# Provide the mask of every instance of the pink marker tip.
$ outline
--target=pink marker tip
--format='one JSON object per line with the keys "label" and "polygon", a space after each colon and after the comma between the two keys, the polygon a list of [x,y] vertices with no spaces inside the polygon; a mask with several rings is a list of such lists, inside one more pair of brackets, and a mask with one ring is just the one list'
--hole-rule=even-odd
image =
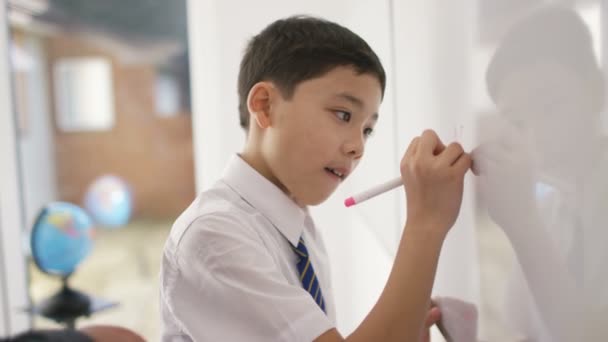
{"label": "pink marker tip", "polygon": [[355,204],[356,203],[354,198],[352,197],[348,197],[350,198],[345,199],[344,204],[347,207],[349,207]]}

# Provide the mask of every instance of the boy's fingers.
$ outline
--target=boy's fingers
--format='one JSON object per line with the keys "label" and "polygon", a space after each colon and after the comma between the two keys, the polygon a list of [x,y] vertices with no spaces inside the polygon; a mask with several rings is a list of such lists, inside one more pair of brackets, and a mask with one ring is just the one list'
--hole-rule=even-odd
{"label": "boy's fingers", "polygon": [[440,163],[446,166],[452,166],[464,152],[463,147],[458,143],[455,142],[448,145],[445,149],[440,155]]}
{"label": "boy's fingers", "polygon": [[431,154],[436,155],[442,152],[445,148],[445,147],[435,132],[431,130],[425,130],[421,136],[418,151],[426,155]]}
{"label": "boy's fingers", "polygon": [[431,306],[427,314],[425,321],[424,329],[423,334],[421,340],[421,342],[430,342],[430,328],[435,324],[440,321],[441,317],[441,313],[439,308],[432,303],[431,302]]}
{"label": "boy's fingers", "polygon": [[430,342],[430,333],[429,329],[425,329],[421,338],[421,342]]}
{"label": "boy's fingers", "polygon": [[470,154],[464,153],[460,155],[460,156],[453,165],[453,167],[457,170],[458,170],[459,174],[465,174],[472,166],[472,160]]}
{"label": "boy's fingers", "polygon": [[441,317],[441,313],[439,308],[437,307],[431,307],[428,312],[427,315],[425,322],[425,327],[428,328],[432,327],[433,325],[439,321]]}
{"label": "boy's fingers", "polygon": [[446,147],[441,140],[438,140],[438,143],[433,152],[433,155],[438,155],[444,151]]}
{"label": "boy's fingers", "polygon": [[420,138],[421,137],[415,137],[410,143],[406,151],[405,156],[409,157],[415,155],[419,144]]}

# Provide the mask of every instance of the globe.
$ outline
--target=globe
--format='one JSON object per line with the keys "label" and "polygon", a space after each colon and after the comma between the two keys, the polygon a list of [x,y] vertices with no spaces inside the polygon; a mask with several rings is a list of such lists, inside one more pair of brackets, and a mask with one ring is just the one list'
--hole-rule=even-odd
{"label": "globe", "polygon": [[69,277],[90,253],[93,247],[92,235],[94,231],[92,219],[86,211],[80,207],[71,203],[63,202],[53,202],[42,208],[33,226],[30,241],[33,259],[40,270],[48,274],[61,277],[62,283],[61,288],[54,294],[31,308],[32,312],[55,321],[73,329],[78,318],[91,316],[93,313],[116,306],[116,303],[93,297],[70,287],[68,283]]}
{"label": "globe", "polygon": [[93,245],[92,235],[93,231],[93,222],[87,213],[80,207],[70,203],[62,202],[54,202],[49,204],[42,209],[33,226],[31,237],[31,248],[34,261],[41,270],[47,273],[66,277],[73,273],[77,267],[91,252]]}
{"label": "globe", "polygon": [[104,175],[95,180],[88,188],[85,196],[84,205],[86,209],[91,215],[95,223],[102,227],[113,228],[123,227],[130,219],[132,208],[132,204],[131,193],[129,187],[125,181],[118,177],[113,175]]}

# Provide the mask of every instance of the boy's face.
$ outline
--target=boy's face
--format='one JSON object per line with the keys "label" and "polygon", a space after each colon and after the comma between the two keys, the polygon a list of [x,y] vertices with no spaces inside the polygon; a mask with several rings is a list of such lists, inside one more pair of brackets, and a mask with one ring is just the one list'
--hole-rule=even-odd
{"label": "boy's face", "polygon": [[270,105],[271,125],[265,129],[261,150],[270,174],[266,176],[288,194],[300,205],[316,205],[326,200],[342,181],[355,169],[363,155],[365,143],[376,122],[382,98],[381,85],[375,76],[368,74],[359,74],[351,67],[336,67],[321,77],[304,81],[297,85],[291,98],[287,100],[281,96],[276,96]]}

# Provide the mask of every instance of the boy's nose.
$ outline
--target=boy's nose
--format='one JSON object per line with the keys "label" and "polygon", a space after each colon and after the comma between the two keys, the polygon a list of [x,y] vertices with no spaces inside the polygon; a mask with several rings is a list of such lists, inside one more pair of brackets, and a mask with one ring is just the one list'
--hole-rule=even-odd
{"label": "boy's nose", "polygon": [[354,159],[358,159],[361,158],[364,152],[365,142],[365,138],[362,133],[357,136],[352,138],[344,143],[344,153],[348,155]]}

